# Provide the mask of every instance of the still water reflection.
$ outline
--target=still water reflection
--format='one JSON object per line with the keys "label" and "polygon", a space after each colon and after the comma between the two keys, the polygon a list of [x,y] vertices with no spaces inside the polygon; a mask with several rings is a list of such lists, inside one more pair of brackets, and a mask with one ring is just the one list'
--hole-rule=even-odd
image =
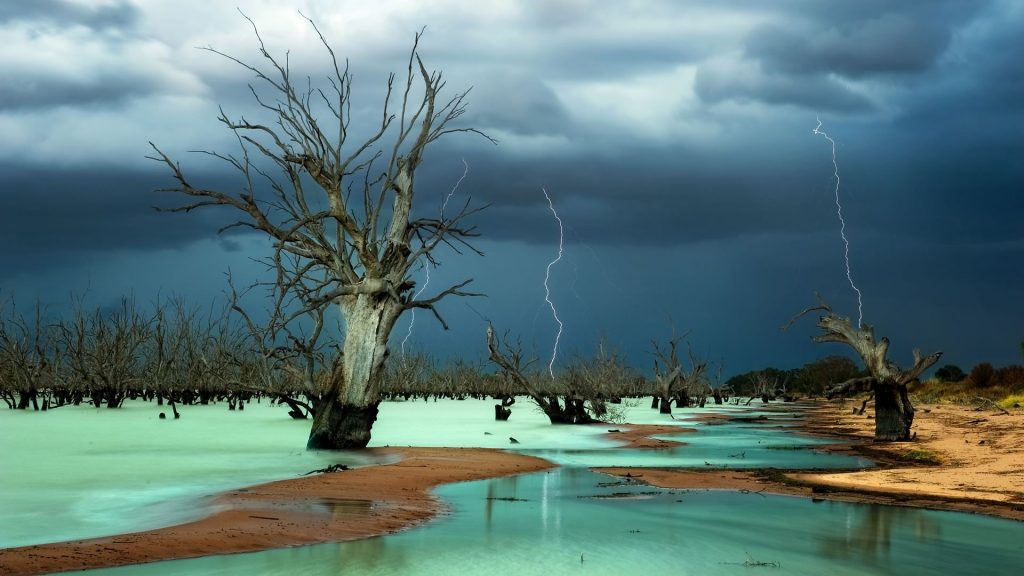
{"label": "still water reflection", "polygon": [[428,526],[395,535],[361,541],[156,564],[96,572],[100,574],[398,574],[647,574],[748,574],[752,560],[779,565],[783,574],[1021,574],[1024,568],[1024,524],[972,515],[832,502],[815,502],[802,498],[721,491],[658,490],[574,467],[523,476],[451,485],[437,491],[453,506],[450,514]]}

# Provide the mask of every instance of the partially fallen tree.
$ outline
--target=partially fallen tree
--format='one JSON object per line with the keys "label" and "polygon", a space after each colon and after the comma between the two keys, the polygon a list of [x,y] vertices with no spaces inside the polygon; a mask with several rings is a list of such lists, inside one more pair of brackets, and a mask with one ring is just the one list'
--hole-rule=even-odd
{"label": "partially fallen tree", "polygon": [[942,356],[941,351],[923,357],[918,349],[913,350],[914,363],[910,368],[904,369],[886,358],[890,343],[886,336],[876,341],[873,327],[863,323],[858,327],[853,327],[849,318],[839,316],[819,297],[818,305],[807,308],[795,316],[784,328],[811,312],[820,311],[824,312],[816,324],[824,332],[812,338],[815,342],[835,342],[847,344],[858,354],[865,366],[868,376],[849,379],[828,389],[825,396],[831,398],[869,392],[875,397],[875,441],[907,441],[911,439],[911,428],[915,412],[908,395],[907,385],[917,379]]}

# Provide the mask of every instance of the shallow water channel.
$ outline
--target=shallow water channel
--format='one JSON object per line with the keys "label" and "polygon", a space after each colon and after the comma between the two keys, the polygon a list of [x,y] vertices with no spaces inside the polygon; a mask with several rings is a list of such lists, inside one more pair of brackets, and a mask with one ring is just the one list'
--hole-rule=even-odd
{"label": "shallow water channel", "polygon": [[[548,472],[443,486],[437,492],[450,505],[451,513],[421,527],[395,535],[343,543],[160,563],[91,572],[90,574],[747,574],[764,570],[780,574],[1020,574],[1024,570],[1024,524],[967,514],[809,500],[730,491],[665,490],[635,485],[587,470],[587,465],[848,468],[868,464],[859,459],[816,452],[812,449],[822,441],[786,431],[784,419],[761,424],[697,425],[698,433],[668,437],[688,444],[668,450],[644,451],[614,449],[600,436],[601,428],[552,427],[521,404],[508,423],[495,423],[487,402],[403,403],[384,407],[374,443],[430,445],[436,431],[444,445],[509,447],[509,436],[517,437],[523,452],[550,458],[564,466]],[[286,448],[285,440],[302,439],[304,423],[277,423],[277,433],[257,438],[271,445],[255,452],[288,468],[276,471],[278,478],[296,474],[337,456],[313,455]],[[234,458],[235,449],[249,454],[248,440],[232,450],[230,438],[216,455],[197,457],[186,474],[171,474],[190,486],[178,490],[176,501],[211,490],[204,467],[218,467],[220,458]],[[69,469],[62,477],[69,500],[86,499],[97,479],[76,480],[77,469]],[[641,408],[630,408],[630,420],[646,423],[693,425],[664,419]],[[134,516],[147,515],[159,508],[163,488],[142,498]],[[34,541],[62,540],[66,531],[55,525],[35,528]],[[189,459],[154,456],[140,446],[147,464],[171,468]],[[267,413],[236,418],[234,428],[278,421]],[[136,473],[124,466],[119,477],[144,494],[148,485],[131,480]],[[262,464],[231,479],[235,482],[250,483],[244,477],[270,474]],[[42,489],[36,506],[43,512],[60,503],[48,500]],[[92,532],[124,531],[106,515],[106,528],[92,526]],[[9,526],[10,511],[0,502],[0,526]],[[10,419],[0,415],[6,454]],[[211,423],[236,415],[210,413]],[[7,489],[9,472],[0,477]]]}

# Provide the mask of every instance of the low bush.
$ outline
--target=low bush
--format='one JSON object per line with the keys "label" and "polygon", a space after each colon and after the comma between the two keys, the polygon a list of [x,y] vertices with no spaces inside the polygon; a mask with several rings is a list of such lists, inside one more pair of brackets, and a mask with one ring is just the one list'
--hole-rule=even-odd
{"label": "low bush", "polygon": [[969,378],[972,383],[977,387],[982,388],[988,387],[992,382],[992,380],[995,370],[991,364],[987,362],[983,362],[978,364],[972,368]]}

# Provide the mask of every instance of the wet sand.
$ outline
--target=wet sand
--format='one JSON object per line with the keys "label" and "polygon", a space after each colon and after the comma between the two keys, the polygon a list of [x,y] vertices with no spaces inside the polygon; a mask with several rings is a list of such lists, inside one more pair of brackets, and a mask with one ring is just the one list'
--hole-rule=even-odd
{"label": "wet sand", "polygon": [[1024,411],[1017,410],[1008,415],[992,410],[976,410],[970,407],[918,405],[913,430],[917,435],[914,441],[902,443],[877,443],[873,442],[874,424],[870,408],[865,415],[853,415],[854,402],[842,404],[815,402],[773,409],[787,411],[797,408],[805,414],[798,424],[801,431],[821,436],[831,436],[853,443],[816,447],[820,450],[861,455],[879,464],[871,470],[822,472],[761,470],[710,470],[602,468],[597,471],[668,489],[721,489],[802,496],[815,499],[908,506],[984,514],[1024,521]]}
{"label": "wet sand", "polygon": [[137,533],[77,541],[13,548],[0,550],[0,574],[14,576],[127,565],[165,560],[254,551],[300,545],[353,540],[396,532],[428,520],[445,511],[443,502],[428,492],[437,485],[546,470],[554,465],[539,458],[486,449],[418,448],[375,449],[382,455],[395,455],[403,459],[396,463],[285,480],[224,493],[214,499],[215,512],[206,518],[180,525]]}
{"label": "wet sand", "polygon": [[657,435],[679,435],[696,432],[696,429],[670,425],[645,425],[625,424],[620,427],[616,427],[605,424],[598,425],[607,428],[606,436],[610,439],[620,443],[619,449],[660,449],[676,448],[686,441],[682,436],[674,441],[661,440],[651,437]]}

